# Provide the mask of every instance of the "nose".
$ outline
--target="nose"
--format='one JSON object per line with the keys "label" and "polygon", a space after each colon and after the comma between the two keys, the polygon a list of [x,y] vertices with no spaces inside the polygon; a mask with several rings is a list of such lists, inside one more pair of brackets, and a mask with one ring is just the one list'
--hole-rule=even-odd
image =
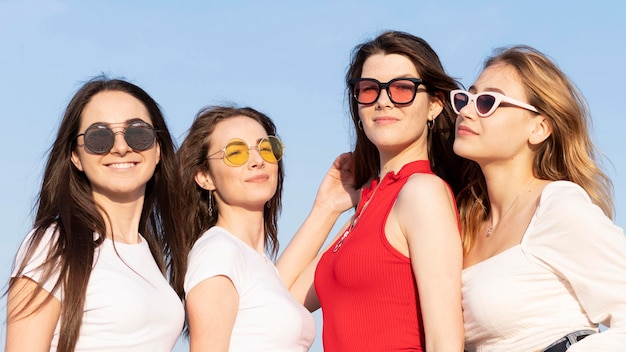
{"label": "nose", "polygon": [[381,86],[378,98],[376,101],[377,106],[384,107],[393,106],[393,102],[391,101],[391,97],[388,88],[382,87]]}
{"label": "nose", "polygon": [[265,161],[262,157],[258,146],[254,146],[249,148],[249,156],[248,164],[250,168],[264,167],[265,163]]}
{"label": "nose", "polygon": [[123,130],[117,130],[119,131],[114,131],[114,144],[111,150],[111,153],[116,153],[120,155],[124,155],[133,149],[129,147],[125,139],[125,131]]}
{"label": "nose", "polygon": [[471,97],[468,97],[468,101],[467,102],[459,111],[458,117],[465,118],[474,119],[478,117],[475,107],[471,105],[476,103],[475,102]]}

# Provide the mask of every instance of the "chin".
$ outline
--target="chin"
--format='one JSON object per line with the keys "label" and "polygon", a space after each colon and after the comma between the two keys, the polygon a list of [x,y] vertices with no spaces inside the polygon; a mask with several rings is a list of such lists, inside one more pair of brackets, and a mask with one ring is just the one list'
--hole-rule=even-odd
{"label": "chin", "polygon": [[472,160],[471,159],[471,154],[472,154],[469,147],[468,146],[464,146],[462,142],[457,139],[454,143],[453,148],[453,152],[457,155],[464,158]]}

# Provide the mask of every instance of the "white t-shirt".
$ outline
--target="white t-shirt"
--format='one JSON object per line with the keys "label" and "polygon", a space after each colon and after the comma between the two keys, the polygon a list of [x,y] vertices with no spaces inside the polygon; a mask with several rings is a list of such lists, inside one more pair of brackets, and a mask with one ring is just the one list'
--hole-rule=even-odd
{"label": "white t-shirt", "polygon": [[263,255],[221,227],[212,227],[197,240],[188,256],[188,267],[185,279],[185,292],[190,292],[194,286],[207,279],[219,275],[227,276],[233,283],[239,295],[239,308],[230,341],[229,352],[248,352],[252,351],[283,352],[308,351],[315,336],[315,325],[311,314],[300,304],[296,301],[284,285],[274,264]]}
{"label": "white t-shirt", "polygon": [[[126,352],[171,351],[181,332],[184,320],[184,306],[160,271],[153,258],[146,241],[142,236],[140,244],[126,244],[114,242],[107,238],[95,251],[93,268],[88,283],[82,323],[75,351],[122,351]],[[53,228],[49,228],[37,249],[37,255],[33,257],[27,266],[23,275],[39,283],[49,293],[56,280],[56,276],[46,282],[40,282],[41,271],[36,269],[44,260],[50,245],[57,238]],[[15,267],[16,269],[24,258],[27,240],[25,240],[18,253]],[[56,351],[59,335],[60,321],[55,330],[50,351]],[[52,294],[63,303],[63,288]],[[16,275],[15,268],[12,277]]]}
{"label": "white t-shirt", "polygon": [[538,206],[520,244],[463,270],[463,306],[465,329],[466,351],[491,351],[524,352],[541,350],[570,332],[588,329],[598,331],[598,324],[609,326],[607,330],[587,337],[569,348],[568,352],[626,351],[626,238],[622,229],[613,224],[591,200],[581,187],[569,181],[555,181],[545,186]]}

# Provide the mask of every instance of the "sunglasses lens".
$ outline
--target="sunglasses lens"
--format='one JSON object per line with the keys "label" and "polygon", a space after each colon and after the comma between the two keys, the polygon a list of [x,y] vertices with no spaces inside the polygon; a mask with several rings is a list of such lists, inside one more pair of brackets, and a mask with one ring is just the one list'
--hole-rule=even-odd
{"label": "sunglasses lens", "polygon": [[357,102],[361,104],[370,104],[376,101],[379,95],[380,88],[377,82],[366,80],[362,80],[355,83],[354,88],[353,94]]}
{"label": "sunglasses lens", "polygon": [[390,84],[388,89],[391,96],[393,102],[397,104],[406,104],[411,102],[415,98],[417,87],[415,83],[409,80],[396,80]]}
{"label": "sunglasses lens", "polygon": [[261,156],[264,160],[268,162],[275,163],[279,161],[282,157],[284,148],[281,141],[276,137],[271,136],[266,138],[262,139],[259,145],[259,152]]}
{"label": "sunglasses lens", "polygon": [[483,115],[487,115],[493,107],[495,103],[496,99],[495,96],[494,96],[487,94],[480,94],[476,99],[476,103],[475,101],[477,111],[481,114]]}
{"label": "sunglasses lens", "polygon": [[247,162],[249,154],[249,147],[244,141],[240,140],[231,141],[225,148],[224,153],[225,161],[229,162],[233,166],[238,166],[243,165]]}
{"label": "sunglasses lens", "polygon": [[154,143],[155,137],[153,128],[148,124],[144,122],[134,122],[128,126],[125,132],[125,139],[129,147],[137,151],[143,151],[151,148]]}
{"label": "sunglasses lens", "polygon": [[84,138],[84,144],[86,148],[90,151],[95,154],[102,154],[106,153],[112,149],[114,142],[114,133],[107,127],[103,125],[96,125],[91,127],[90,127],[85,131]]}
{"label": "sunglasses lens", "polygon": [[469,102],[469,96],[466,94],[461,92],[457,92],[453,97],[453,101],[452,102],[455,113],[460,114],[460,112]]}

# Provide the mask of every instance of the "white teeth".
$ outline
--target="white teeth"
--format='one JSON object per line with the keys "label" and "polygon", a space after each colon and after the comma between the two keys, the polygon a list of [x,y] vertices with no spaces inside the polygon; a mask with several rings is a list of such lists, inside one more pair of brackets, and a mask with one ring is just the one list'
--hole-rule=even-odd
{"label": "white teeth", "polygon": [[111,164],[110,166],[114,168],[121,169],[125,169],[132,168],[134,165],[134,163],[117,163],[115,164]]}

